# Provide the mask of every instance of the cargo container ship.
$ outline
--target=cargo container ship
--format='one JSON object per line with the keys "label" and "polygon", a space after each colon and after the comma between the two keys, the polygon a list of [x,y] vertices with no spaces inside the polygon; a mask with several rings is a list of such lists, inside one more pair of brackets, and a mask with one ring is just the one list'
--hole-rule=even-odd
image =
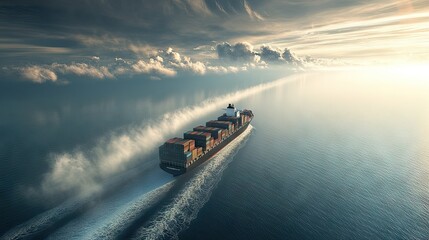
{"label": "cargo container ship", "polygon": [[182,139],[177,137],[167,140],[164,144],[159,147],[159,156],[161,169],[175,176],[183,174],[208,160],[238,136],[245,131],[252,120],[254,115],[251,110],[237,110],[233,104],[229,104],[225,110],[225,113],[216,120],[207,121],[205,126],[197,126],[191,131],[185,132]]}

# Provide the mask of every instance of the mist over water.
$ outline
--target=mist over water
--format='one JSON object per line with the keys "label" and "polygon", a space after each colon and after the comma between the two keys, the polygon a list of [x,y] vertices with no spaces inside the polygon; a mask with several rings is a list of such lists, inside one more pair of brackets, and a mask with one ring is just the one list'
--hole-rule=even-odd
{"label": "mist over water", "polygon": [[48,193],[56,193],[69,190],[76,190],[81,194],[85,195],[95,192],[101,188],[100,184],[113,175],[128,168],[130,162],[138,160],[136,157],[143,157],[161,144],[166,137],[182,128],[186,124],[209,113],[221,108],[229,102],[234,102],[257,93],[283,84],[291,79],[286,78],[267,83],[261,84],[213,98],[207,99],[200,103],[171,112],[164,114],[161,118],[157,119],[152,123],[137,127],[129,128],[126,132],[111,136],[107,138],[100,139],[96,146],[87,153],[79,150],[75,150],[71,153],[54,154],[52,170],[47,175],[42,184],[43,191]]}
{"label": "mist over water", "polygon": [[[59,103],[46,102],[42,96],[35,98],[37,114],[30,109],[27,113],[37,117],[26,123],[9,104],[2,114],[3,133],[0,154],[2,159],[1,208],[3,213],[1,239],[39,238],[60,239],[108,239],[125,238],[148,239],[365,239],[425,239],[429,234],[429,142],[426,137],[429,132],[429,85],[425,76],[398,74],[390,70],[370,71],[349,70],[298,74],[284,78],[272,77],[263,81],[239,79],[234,82],[211,83],[211,91],[205,90],[205,83],[188,84],[186,89],[176,82],[177,90],[167,90],[156,83],[146,91],[137,83],[125,91],[111,91],[109,95],[88,96],[80,103],[73,103],[59,97]],[[239,108],[251,108],[256,115],[251,128],[211,160],[183,177],[174,178],[158,168],[157,148],[165,139],[180,135],[186,130],[218,116],[225,104],[233,101]],[[24,103],[15,102],[16,107],[22,107]],[[133,87],[145,93],[132,92]]]}
{"label": "mist over water", "polygon": [[[141,205],[147,201],[146,197],[138,198],[138,194],[143,194],[147,191],[165,189],[165,184],[171,176],[161,171],[158,167],[157,147],[167,138],[181,133],[187,128],[208,120],[207,113],[219,115],[220,109],[230,101],[235,101],[287,82],[289,79],[282,79],[269,82],[256,84],[232,91],[223,90],[225,94],[202,99],[198,96],[195,102],[190,105],[161,114],[149,120],[139,124],[129,125],[125,128],[118,129],[95,140],[93,145],[84,146],[80,145],[69,151],[61,153],[50,150],[47,155],[51,164],[41,179],[41,189],[37,186],[30,186],[24,197],[35,197],[36,200],[42,196],[52,198],[72,192],[74,196],[69,200],[58,206],[48,210],[7,232],[4,238],[12,238],[44,236],[50,235],[60,237],[87,237],[92,235],[115,236],[102,231],[97,233],[94,226],[119,226],[113,222],[118,218],[128,218],[119,210],[119,214],[111,216],[112,220],[108,222],[103,211],[113,211],[122,204]],[[137,186],[130,187],[129,191],[124,193],[120,189],[121,181],[128,181],[133,178],[137,181],[143,181],[140,186],[146,186],[144,191],[135,190]],[[70,221],[71,217],[76,219]],[[101,218],[105,218],[100,222]]]}

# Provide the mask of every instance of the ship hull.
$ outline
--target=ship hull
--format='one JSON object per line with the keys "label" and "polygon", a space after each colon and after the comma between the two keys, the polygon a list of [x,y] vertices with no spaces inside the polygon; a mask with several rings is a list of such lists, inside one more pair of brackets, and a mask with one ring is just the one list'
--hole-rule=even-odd
{"label": "ship hull", "polygon": [[247,129],[250,124],[250,121],[246,123],[240,128],[225,139],[202,156],[195,162],[193,164],[186,168],[175,167],[164,165],[166,164],[160,163],[160,168],[174,176],[178,176],[183,174],[197,167],[203,163],[209,160],[232,141],[240,135]]}

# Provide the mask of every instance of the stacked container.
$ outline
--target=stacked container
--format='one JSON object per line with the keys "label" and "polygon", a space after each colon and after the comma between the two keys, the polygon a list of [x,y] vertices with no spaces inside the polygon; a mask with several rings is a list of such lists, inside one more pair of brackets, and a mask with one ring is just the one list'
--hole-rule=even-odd
{"label": "stacked container", "polygon": [[208,122],[206,122],[206,126],[209,127],[213,127],[217,128],[226,129],[228,131],[228,135],[232,133],[234,131],[233,124],[231,122],[227,121],[220,121],[212,120]]}
{"label": "stacked container", "polygon": [[252,111],[250,110],[243,110],[241,113],[242,116],[244,116],[243,120],[243,124],[249,122],[253,116],[254,116]]}
{"label": "stacked container", "polygon": [[221,116],[217,118],[219,119],[217,120],[222,121],[227,121],[231,122],[234,126],[235,128],[239,128],[237,127],[241,126],[241,117],[232,117],[224,115]]}
{"label": "stacked container", "polygon": [[206,132],[210,133],[213,139],[215,139],[215,141],[217,141],[221,140],[222,136],[222,130],[221,128],[207,127],[202,126],[198,126],[192,129],[195,131]]}
{"label": "stacked container", "polygon": [[197,150],[197,157],[200,157],[203,153],[203,148],[202,147],[198,147]]}
{"label": "stacked container", "polygon": [[164,162],[168,162],[170,165],[184,167],[188,165],[193,159],[193,155],[192,152],[195,148],[195,141],[193,140],[177,138],[172,138],[167,141],[161,146],[159,148],[159,153],[160,159]]}
{"label": "stacked container", "polygon": [[195,141],[195,146],[200,147],[201,147],[205,150],[209,149],[212,147],[211,140],[211,134],[206,132],[191,131],[187,131],[189,132],[184,133],[184,138],[187,139],[191,139]]}
{"label": "stacked container", "polygon": [[224,129],[223,131],[222,129],[222,139],[226,138],[228,135],[228,130]]}
{"label": "stacked container", "polygon": [[206,123],[206,126],[197,126],[191,131],[184,133],[184,138],[173,138],[168,140],[163,145],[159,147],[159,154],[161,163],[170,166],[186,168],[203,155],[205,151],[210,150],[216,144],[233,133],[238,128],[249,122],[253,116],[253,112],[249,110],[237,111],[231,103],[227,110],[234,111],[229,113],[229,115],[225,114],[219,117],[218,120],[213,120]]}

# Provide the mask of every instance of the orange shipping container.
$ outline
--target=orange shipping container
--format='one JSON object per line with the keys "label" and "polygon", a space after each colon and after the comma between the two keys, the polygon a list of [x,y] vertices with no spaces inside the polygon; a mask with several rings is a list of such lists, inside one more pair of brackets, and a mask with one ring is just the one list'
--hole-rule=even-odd
{"label": "orange shipping container", "polygon": [[198,158],[198,151],[195,147],[192,151],[192,159],[196,160],[194,159]]}
{"label": "orange shipping container", "polygon": [[189,151],[191,151],[195,149],[195,142],[196,141],[192,140],[189,145]]}

